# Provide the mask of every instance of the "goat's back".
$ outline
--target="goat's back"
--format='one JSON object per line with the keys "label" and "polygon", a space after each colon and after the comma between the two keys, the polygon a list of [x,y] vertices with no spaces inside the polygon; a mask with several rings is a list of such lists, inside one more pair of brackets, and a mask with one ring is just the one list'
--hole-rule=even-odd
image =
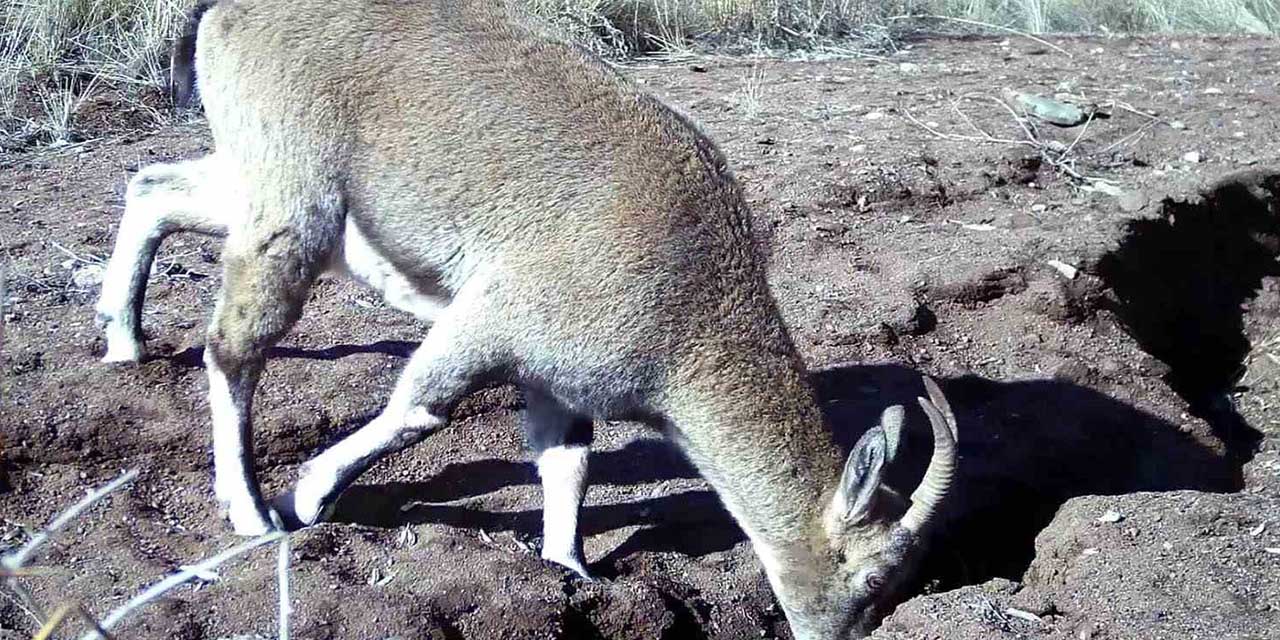
{"label": "goat's back", "polygon": [[[708,336],[791,351],[764,282],[763,264],[754,245],[747,208],[721,154],[695,127],[589,54],[493,2],[436,0],[225,0],[208,11],[199,31],[196,72],[219,152],[239,165],[249,189],[326,203],[354,221],[377,249],[412,278],[438,279],[446,289],[457,287],[479,268],[500,268],[510,316],[524,319],[527,339],[633,355],[639,344],[655,354],[684,349]],[[600,357],[608,367],[620,358]]]}

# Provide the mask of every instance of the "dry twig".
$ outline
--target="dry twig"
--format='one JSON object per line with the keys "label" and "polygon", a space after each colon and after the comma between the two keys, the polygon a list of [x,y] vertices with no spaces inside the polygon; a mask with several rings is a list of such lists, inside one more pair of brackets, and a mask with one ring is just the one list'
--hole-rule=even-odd
{"label": "dry twig", "polygon": [[46,616],[42,608],[28,590],[18,581],[16,577],[29,573],[24,565],[54,534],[106,496],[132,481],[137,475],[137,470],[130,470],[106,485],[88,493],[85,497],[58,515],[43,529],[34,533],[28,541],[17,549],[0,557],[0,576],[4,577],[6,587],[13,593],[23,609],[29,613],[42,627],[48,627],[53,618]]}
{"label": "dry twig", "polygon": [[139,472],[135,469],[126,472],[116,479],[96,490],[89,492],[86,496],[56,517],[42,530],[35,533],[23,546],[0,559],[0,566],[9,572],[16,571],[23,568],[27,560],[60,529],[104,497],[115,491],[136,478]]}
{"label": "dry twig", "polygon": [[153,601],[169,591],[201,575],[205,575],[222,564],[261,546],[280,540],[287,535],[284,531],[278,530],[263,535],[224,551],[195,565],[186,568],[156,583],[104,617],[100,625],[101,630],[92,630],[81,636],[81,640],[104,640],[102,632],[109,631],[137,610]]}
{"label": "dry twig", "polygon": [[1053,49],[1071,58],[1073,54],[1061,47],[1029,33],[1008,27],[969,19],[931,14],[917,14],[889,17],[888,21],[899,21],[921,19],[929,19],[953,22],[992,29],[1016,35],[1033,41]]}
{"label": "dry twig", "polygon": [[1029,126],[1026,118],[1016,112],[1009,104],[997,97],[990,96],[990,99],[1007,111],[1024,135],[1023,139],[1002,138],[995,136],[978,126],[959,106],[959,101],[972,96],[966,95],[951,101],[951,108],[977,135],[961,134],[944,132],[921,121],[904,108],[904,113],[909,121],[937,138],[950,141],[989,143],[1017,146],[1026,146],[1037,150],[1040,154],[1042,161],[1076,181],[1084,183],[1093,183],[1099,179],[1081,174],[1075,169],[1071,154],[1088,129],[1095,117],[1092,112],[1072,142],[1064,147],[1059,143],[1048,143],[1040,139],[1033,128]]}

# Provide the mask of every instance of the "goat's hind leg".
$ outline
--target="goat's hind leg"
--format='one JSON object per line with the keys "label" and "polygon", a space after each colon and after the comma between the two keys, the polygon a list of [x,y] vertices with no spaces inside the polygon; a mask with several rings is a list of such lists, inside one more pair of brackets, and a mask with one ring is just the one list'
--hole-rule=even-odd
{"label": "goat's hind leg", "polygon": [[254,224],[231,230],[223,255],[224,283],[208,330],[205,354],[213,428],[215,491],[238,535],[256,535],[272,529],[254,471],[252,457],[251,409],[258,380],[265,364],[265,353],[296,323],[311,286],[321,272],[340,238],[333,220],[341,216],[322,206],[300,209],[291,217],[277,212],[283,207],[255,207],[246,210]]}
{"label": "goat's hind leg", "polygon": [[526,410],[524,414],[524,426],[529,444],[536,454],[536,463],[543,490],[543,531],[542,558],[568,568],[584,578],[592,578],[586,566],[578,526],[580,508],[585,496],[590,444],[593,438],[593,424],[590,417],[574,413],[540,390],[525,387]]}
{"label": "goat's hind leg", "polygon": [[96,311],[96,322],[106,335],[107,347],[103,362],[126,362],[139,360],[143,354],[141,315],[148,277],[158,249],[165,237],[176,232],[187,231],[216,236],[225,236],[232,220],[240,211],[226,196],[229,186],[218,182],[214,156],[210,155],[196,160],[170,164],[157,164],[146,167],[131,179],[127,188],[125,210],[120,222],[114,247],[106,269]]}

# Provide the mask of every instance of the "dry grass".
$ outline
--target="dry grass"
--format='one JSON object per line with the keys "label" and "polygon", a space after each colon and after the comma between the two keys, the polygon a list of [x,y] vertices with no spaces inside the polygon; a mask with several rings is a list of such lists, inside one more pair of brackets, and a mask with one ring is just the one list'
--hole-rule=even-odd
{"label": "dry grass", "polygon": [[48,142],[73,140],[79,108],[98,91],[110,88],[128,99],[137,95],[139,89],[160,87],[166,73],[167,49],[191,0],[7,0],[0,15],[0,136]]}
{"label": "dry grass", "polygon": [[1188,32],[1217,33],[1280,34],[1280,0],[935,0],[926,4],[936,13],[1014,27],[1033,33],[1058,32],[1152,32],[1169,33]]}
{"label": "dry grass", "polygon": [[[822,48],[848,39],[883,40],[887,25],[909,29],[913,21],[888,21],[893,16],[932,14],[960,18],[1036,33],[1051,31],[1115,32],[1120,31],[1280,33],[1280,0],[515,0],[607,55],[618,57],[657,52],[677,56],[707,47],[753,52]],[[119,100],[149,109],[154,121],[167,117],[153,107],[155,88],[163,86],[168,45],[181,26],[183,13],[195,0],[5,0],[0,3],[0,147],[75,140],[80,130],[77,121],[85,104],[98,92],[111,91]],[[150,92],[151,102],[141,99]]]}

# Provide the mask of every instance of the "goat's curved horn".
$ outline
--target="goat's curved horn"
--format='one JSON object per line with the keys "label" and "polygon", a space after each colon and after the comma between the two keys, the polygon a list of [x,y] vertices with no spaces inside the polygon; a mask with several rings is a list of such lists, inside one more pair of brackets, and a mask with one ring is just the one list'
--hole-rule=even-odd
{"label": "goat's curved horn", "polygon": [[929,419],[933,430],[934,450],[924,477],[911,496],[911,506],[899,522],[901,526],[914,533],[920,534],[933,518],[952,485],[955,473],[957,453],[956,442],[958,435],[957,423],[952,409],[936,383],[926,376],[923,381],[930,399],[918,398],[919,403]]}

